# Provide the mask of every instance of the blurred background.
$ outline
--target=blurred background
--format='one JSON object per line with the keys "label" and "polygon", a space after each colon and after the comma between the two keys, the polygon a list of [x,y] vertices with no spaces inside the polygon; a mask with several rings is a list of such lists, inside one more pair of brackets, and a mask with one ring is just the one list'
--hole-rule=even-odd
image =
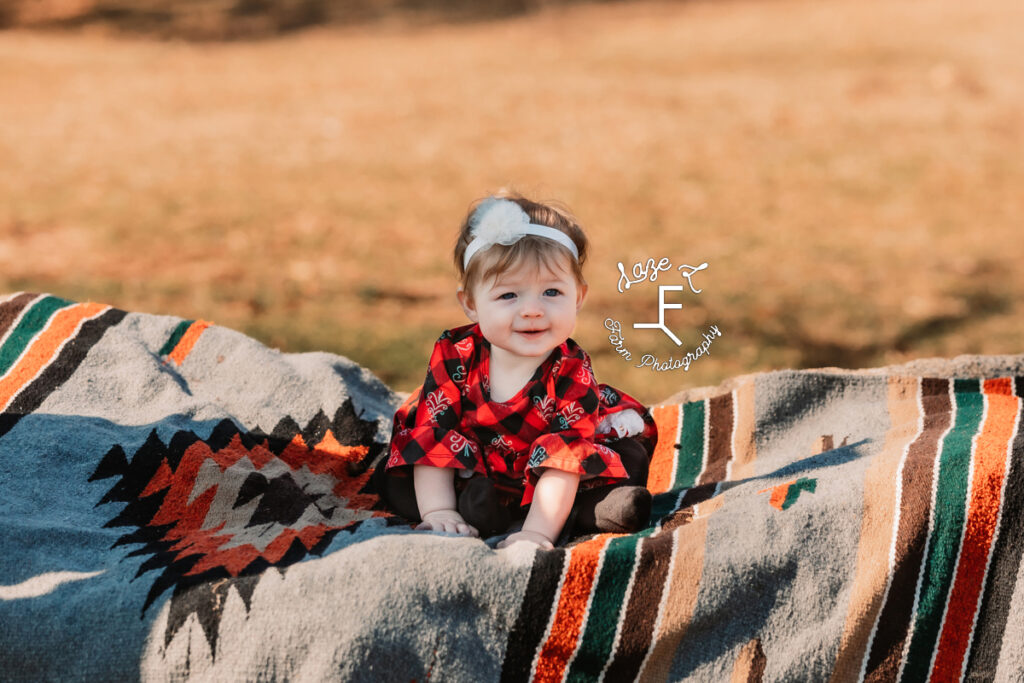
{"label": "blurred background", "polygon": [[[287,351],[327,350],[353,358],[400,391],[422,382],[428,354],[440,330],[466,322],[456,302],[451,246],[469,202],[503,186],[566,203],[580,218],[593,242],[586,273],[592,289],[574,336],[593,356],[598,377],[653,403],[679,390],[759,370],[829,366],[862,368],[924,357],[1024,352],[1024,61],[1020,49],[1024,4],[1011,0],[952,1],[738,0],[679,2],[431,2],[411,0],[0,0],[0,292],[41,291],[133,310],[212,320]],[[616,264],[666,257],[675,265],[709,263],[686,291],[667,296],[684,307],[665,314],[682,347],[657,330],[632,330],[631,323],[657,321],[657,284],[686,284],[675,272],[620,294]],[[687,372],[635,368],[644,352],[678,360],[712,324],[723,334]],[[602,321],[619,319],[632,362],[617,355]]]}

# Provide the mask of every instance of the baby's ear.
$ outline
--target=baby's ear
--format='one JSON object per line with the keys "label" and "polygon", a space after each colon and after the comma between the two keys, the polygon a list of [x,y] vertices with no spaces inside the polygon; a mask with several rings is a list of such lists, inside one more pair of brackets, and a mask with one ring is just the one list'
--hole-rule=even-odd
{"label": "baby's ear", "polygon": [[588,285],[585,283],[578,285],[576,311],[578,314],[582,307],[588,292]]}
{"label": "baby's ear", "polygon": [[479,322],[478,317],[472,297],[465,292],[462,287],[459,287],[456,293],[459,302],[468,318],[473,322]]}

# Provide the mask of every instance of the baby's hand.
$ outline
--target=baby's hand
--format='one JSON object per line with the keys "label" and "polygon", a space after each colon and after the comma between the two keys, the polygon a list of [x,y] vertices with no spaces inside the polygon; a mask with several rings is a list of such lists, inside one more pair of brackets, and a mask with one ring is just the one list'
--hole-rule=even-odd
{"label": "baby's hand", "polygon": [[497,544],[497,548],[505,548],[517,542],[522,541],[532,543],[544,549],[553,549],[553,543],[545,536],[537,532],[523,530],[511,534],[506,538]]}
{"label": "baby's hand", "polygon": [[615,438],[624,438],[641,434],[645,430],[645,425],[641,416],[636,410],[630,409],[610,414],[605,416],[596,427],[597,434],[606,434],[614,432]]}
{"label": "baby's hand", "polygon": [[435,510],[424,515],[421,523],[414,528],[418,530],[430,530],[456,534],[466,536],[478,537],[479,533],[477,529],[467,523],[456,510]]}

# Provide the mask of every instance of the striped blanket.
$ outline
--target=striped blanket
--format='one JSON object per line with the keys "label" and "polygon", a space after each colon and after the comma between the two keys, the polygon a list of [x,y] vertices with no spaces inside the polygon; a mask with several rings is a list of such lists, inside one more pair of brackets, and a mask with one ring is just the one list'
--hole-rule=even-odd
{"label": "striped blanket", "polygon": [[232,330],[198,321],[135,313],[43,295],[0,296],[0,678],[7,680],[565,680],[825,681],[1024,680],[1024,528],[1024,436],[1021,432],[1024,356],[970,357],[871,371],[783,371],[748,376],[653,408],[660,435],[649,484],[656,497],[650,526],[638,534],[589,536],[549,552],[519,546],[497,551],[481,540],[412,531],[409,524],[380,510],[369,476],[384,451],[398,397],[370,373],[344,358],[324,353],[282,354]]}

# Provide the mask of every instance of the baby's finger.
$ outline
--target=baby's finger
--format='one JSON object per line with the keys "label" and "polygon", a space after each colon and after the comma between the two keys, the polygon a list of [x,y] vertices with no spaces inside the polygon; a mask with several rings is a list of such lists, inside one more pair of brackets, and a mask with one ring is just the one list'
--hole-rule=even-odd
{"label": "baby's finger", "polygon": [[517,543],[527,543],[529,544],[534,542],[528,539],[512,535],[503,540],[498,544],[497,548],[506,548],[511,546]]}
{"label": "baby's finger", "polygon": [[424,521],[415,526],[413,530],[434,530],[433,525],[429,522]]}
{"label": "baby's finger", "polygon": [[468,524],[464,523],[457,524],[457,534],[465,536],[476,537],[480,534],[475,528]]}

